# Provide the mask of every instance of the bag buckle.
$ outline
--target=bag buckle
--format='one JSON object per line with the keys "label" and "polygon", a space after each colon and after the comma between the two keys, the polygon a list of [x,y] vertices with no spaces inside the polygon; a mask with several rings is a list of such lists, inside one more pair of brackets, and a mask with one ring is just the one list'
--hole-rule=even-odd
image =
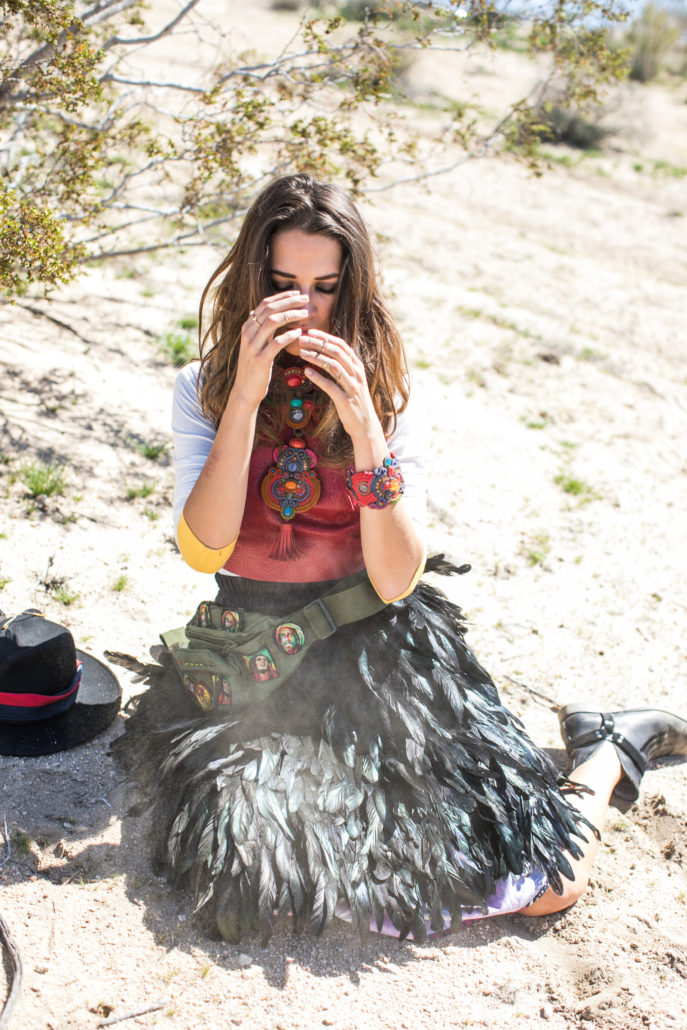
{"label": "bag buckle", "polygon": [[[304,606],[303,611],[318,639],[326,639],[336,632],[337,626],[329,611],[321,598],[318,598]],[[325,625],[329,630],[322,632],[320,627],[324,628]],[[324,627],[320,615],[324,617],[325,622]]]}

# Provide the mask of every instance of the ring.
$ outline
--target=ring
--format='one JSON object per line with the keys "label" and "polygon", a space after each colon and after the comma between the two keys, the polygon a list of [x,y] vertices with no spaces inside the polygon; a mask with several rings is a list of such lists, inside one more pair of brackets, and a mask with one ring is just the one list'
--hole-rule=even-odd
{"label": "ring", "polygon": [[322,362],[322,368],[325,372],[329,373],[330,365],[329,361],[325,359]]}
{"label": "ring", "polygon": [[255,321],[259,328],[262,324],[257,318],[254,309],[249,312],[251,318]]}

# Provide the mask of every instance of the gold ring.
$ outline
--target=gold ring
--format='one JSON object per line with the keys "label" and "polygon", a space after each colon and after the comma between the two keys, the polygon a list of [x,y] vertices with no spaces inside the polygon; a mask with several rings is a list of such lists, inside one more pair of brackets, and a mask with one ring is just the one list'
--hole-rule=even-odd
{"label": "gold ring", "polygon": [[330,364],[328,360],[324,359],[322,363],[322,369],[326,372],[328,373],[330,368]]}
{"label": "gold ring", "polygon": [[255,321],[259,328],[260,326],[261,328],[262,323],[260,323],[255,314],[255,310],[251,310],[253,311],[250,311],[250,317]]}

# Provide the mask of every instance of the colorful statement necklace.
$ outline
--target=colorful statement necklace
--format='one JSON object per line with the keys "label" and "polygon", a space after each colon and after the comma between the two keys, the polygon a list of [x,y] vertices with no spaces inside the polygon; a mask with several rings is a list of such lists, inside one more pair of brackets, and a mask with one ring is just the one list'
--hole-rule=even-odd
{"label": "colorful statement necklace", "polygon": [[290,394],[285,424],[293,431],[287,443],[273,451],[274,464],[269,468],[261,483],[261,495],[268,508],[278,512],[283,520],[270,555],[272,559],[282,561],[298,558],[299,553],[294,541],[292,522],[296,515],[307,511],[316,505],[320,498],[321,486],[317,474],[312,471],[318,460],[314,451],[309,448],[303,434],[314,413],[313,386],[300,367],[289,367],[282,373]]}

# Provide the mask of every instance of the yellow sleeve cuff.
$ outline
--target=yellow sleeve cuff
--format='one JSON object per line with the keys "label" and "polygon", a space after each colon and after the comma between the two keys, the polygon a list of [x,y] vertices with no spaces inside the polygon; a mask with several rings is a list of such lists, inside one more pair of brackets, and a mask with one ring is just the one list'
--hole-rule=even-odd
{"label": "yellow sleeve cuff", "polygon": [[407,589],[395,597],[389,598],[384,598],[372,581],[373,587],[382,601],[388,604],[401,600],[410,595],[415,588],[424,571],[426,562],[426,553],[422,559]]}
{"label": "yellow sleeve cuff", "polygon": [[236,540],[220,549],[213,549],[206,546],[197,538],[188,525],[182,512],[177,529],[177,540],[182,557],[190,567],[197,571],[205,573],[216,573],[226,562],[234,550]]}

